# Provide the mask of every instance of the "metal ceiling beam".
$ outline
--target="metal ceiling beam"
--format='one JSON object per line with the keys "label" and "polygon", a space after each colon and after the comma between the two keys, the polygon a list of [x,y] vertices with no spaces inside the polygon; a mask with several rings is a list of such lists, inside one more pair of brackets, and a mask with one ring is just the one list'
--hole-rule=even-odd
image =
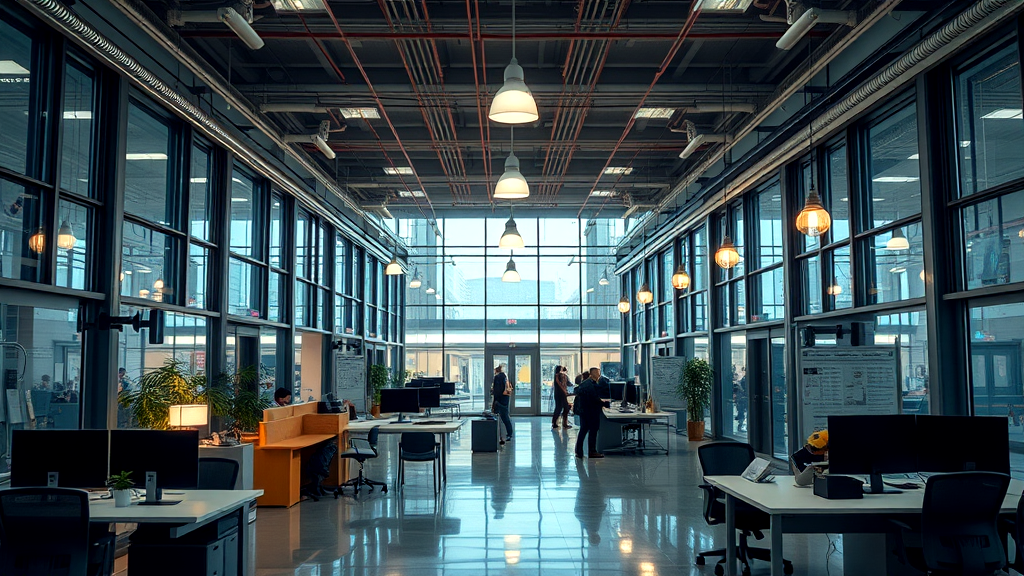
{"label": "metal ceiling beam", "polygon": [[[598,32],[553,31],[516,33],[516,40],[535,40],[539,41],[554,40],[598,40],[655,41],[666,42],[676,40],[678,32],[646,32],[632,31],[616,32],[612,31]],[[468,33],[453,32],[346,32],[346,37],[350,40],[472,40]],[[719,40],[726,41],[748,39],[778,40],[783,34],[781,30],[777,32],[704,32],[692,33],[687,37],[691,40]],[[295,40],[319,39],[324,40],[337,40],[337,34],[329,31],[292,31],[262,30],[256,29],[262,39]],[[188,38],[237,38],[232,32],[219,29],[181,29],[180,36]],[[478,40],[511,42],[511,33],[480,33]],[[807,35],[811,37],[822,37],[828,34],[815,30]]]}

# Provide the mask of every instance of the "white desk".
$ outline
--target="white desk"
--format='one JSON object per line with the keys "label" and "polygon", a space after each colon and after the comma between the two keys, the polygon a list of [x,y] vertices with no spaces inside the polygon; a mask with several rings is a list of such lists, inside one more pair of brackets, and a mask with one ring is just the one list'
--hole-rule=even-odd
{"label": "white desk", "polygon": [[[737,476],[707,476],[704,480],[726,494],[727,539],[726,574],[732,576],[736,573],[736,541],[735,514],[736,500],[742,501],[770,515],[771,565],[771,576],[783,576],[783,533],[876,533],[891,517],[920,515],[924,496],[924,489],[906,490],[898,494],[865,494],[863,499],[831,500],[815,496],[812,489],[796,487],[790,476],[780,476],[775,483],[754,483]],[[1002,513],[1014,513],[1024,488],[1024,482],[1012,479],[1002,509]]]}
{"label": "white desk", "polygon": [[[439,436],[441,445],[441,459],[442,481],[446,481],[446,465],[449,436],[460,429],[466,421],[462,420],[449,421],[437,424],[415,424],[416,420],[406,423],[400,423],[392,419],[376,419],[372,420],[362,420],[348,423],[348,432],[367,433],[374,427],[379,426],[379,434],[399,434],[407,432],[428,432]],[[430,419],[419,419],[421,421]]]}
{"label": "white desk", "polygon": [[[671,429],[669,423],[674,414],[666,412],[656,412],[648,413],[639,411],[633,412],[620,412],[617,407],[603,409],[603,418],[615,427],[621,440],[621,426],[627,424],[639,424],[641,428],[641,443],[637,450],[642,453],[646,450],[664,451],[667,455]],[[666,427],[666,443],[662,445],[650,435],[644,432],[645,427],[649,429],[650,424],[664,419]],[[646,443],[648,436],[658,446],[653,448],[647,448]],[[603,447],[599,445],[598,450],[605,451]]]}

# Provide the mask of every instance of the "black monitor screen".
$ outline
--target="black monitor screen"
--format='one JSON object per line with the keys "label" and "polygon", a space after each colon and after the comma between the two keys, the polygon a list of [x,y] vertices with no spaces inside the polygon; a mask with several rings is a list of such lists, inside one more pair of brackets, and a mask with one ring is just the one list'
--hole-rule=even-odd
{"label": "black monitor screen", "polygon": [[137,486],[144,487],[147,472],[156,472],[158,488],[195,489],[198,485],[199,439],[197,430],[177,430],[171,431],[149,430],[111,430],[110,435],[110,469],[115,473],[130,471]]}
{"label": "black monitor screen", "polygon": [[419,411],[419,394],[420,390],[416,388],[386,388],[381,390],[381,412],[390,413],[414,413]]}
{"label": "black monitor screen", "polygon": [[436,408],[440,407],[440,403],[441,387],[424,387],[419,389],[419,408]]}
{"label": "black monitor screen", "polygon": [[639,392],[639,387],[631,383],[626,383],[624,390],[624,399],[628,404],[637,405],[640,403]]}
{"label": "black monitor screen", "polygon": [[623,383],[611,383],[610,386],[610,396],[609,396],[612,401],[619,401],[623,400],[625,384]]}
{"label": "black monitor screen", "polygon": [[915,415],[858,415],[854,416],[829,416],[828,421],[830,473],[843,474],[885,474],[918,472],[913,446],[918,441]]}
{"label": "black monitor screen", "polygon": [[456,382],[443,382],[440,387],[441,395],[456,395]]}
{"label": "black monitor screen", "polygon": [[14,430],[12,435],[11,458],[11,487],[28,487],[47,486],[48,472],[58,472],[58,487],[77,488],[103,488],[107,477],[108,443],[108,430]]}
{"label": "black monitor screen", "polygon": [[1008,435],[1008,422],[1006,417],[935,416],[919,415],[917,419],[918,435],[916,443],[918,455],[918,470],[924,472],[990,471],[1010,474]]}

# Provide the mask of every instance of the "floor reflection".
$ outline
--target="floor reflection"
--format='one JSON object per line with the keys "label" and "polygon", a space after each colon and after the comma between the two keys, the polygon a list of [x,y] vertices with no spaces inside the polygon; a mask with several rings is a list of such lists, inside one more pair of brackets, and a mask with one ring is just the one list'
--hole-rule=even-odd
{"label": "floor reflection", "polygon": [[[472,454],[468,427],[451,441],[447,488],[435,499],[430,468],[409,466],[404,491],[363,493],[357,501],[350,496],[299,504],[289,509],[260,508],[256,531],[256,574],[263,576],[292,575],[372,575],[376,576],[548,574],[711,575],[712,567],[696,568],[692,562],[696,551],[723,545],[725,531],[704,524],[696,448],[683,437],[672,437],[671,455],[613,456],[594,461],[574,459],[571,452],[576,430],[552,430],[548,418],[515,418],[515,439],[496,453]],[[786,539],[786,557],[793,560],[799,574],[825,575],[825,536],[793,536]],[[393,457],[398,438],[381,435],[381,457],[366,463],[366,476],[393,484],[397,469]],[[831,574],[841,574],[841,557],[833,556]],[[755,567],[755,574],[768,571],[763,564]]]}

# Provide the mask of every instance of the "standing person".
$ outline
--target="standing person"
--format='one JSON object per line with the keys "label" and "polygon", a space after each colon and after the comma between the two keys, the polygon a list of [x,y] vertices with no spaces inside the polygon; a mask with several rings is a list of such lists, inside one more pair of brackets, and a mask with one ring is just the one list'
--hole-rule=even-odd
{"label": "standing person", "polygon": [[509,415],[509,404],[512,391],[507,376],[503,371],[503,366],[499,365],[494,369],[495,375],[492,381],[492,394],[493,398],[492,407],[494,412],[500,417],[505,429],[505,439],[499,442],[504,445],[505,440],[512,440],[513,436],[513,430]]}
{"label": "standing person", "polygon": [[580,418],[580,428],[577,438],[575,452],[576,458],[583,458],[583,449],[584,437],[589,435],[588,444],[590,458],[603,458],[604,454],[597,452],[597,437],[602,407],[609,407],[610,403],[602,399],[598,391],[598,383],[600,379],[600,369],[595,367],[590,369],[589,377],[577,388],[574,403],[574,411]]}
{"label": "standing person", "polygon": [[558,422],[560,417],[562,421],[562,426],[566,429],[571,429],[572,427],[568,422],[569,409],[568,398],[568,376],[565,368],[561,366],[556,366],[554,375],[553,390],[555,405],[552,420],[552,429],[559,429]]}

